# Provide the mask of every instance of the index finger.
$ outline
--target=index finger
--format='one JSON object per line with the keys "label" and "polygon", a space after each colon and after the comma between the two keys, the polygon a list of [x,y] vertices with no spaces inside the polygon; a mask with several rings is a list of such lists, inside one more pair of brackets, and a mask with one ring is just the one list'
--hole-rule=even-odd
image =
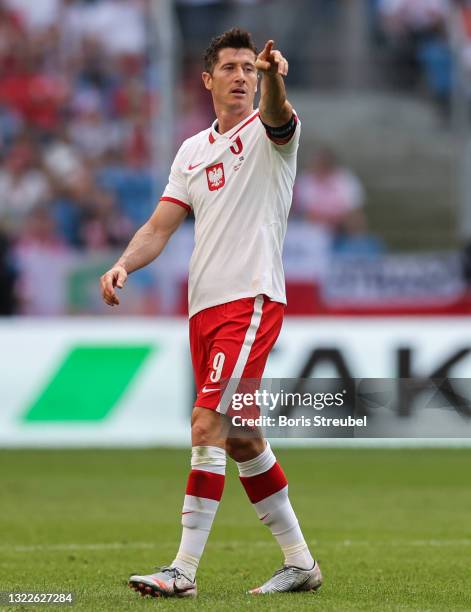
{"label": "index finger", "polygon": [[262,52],[265,56],[269,56],[269,55],[271,52],[274,44],[274,40],[271,39],[267,41],[264,48]]}

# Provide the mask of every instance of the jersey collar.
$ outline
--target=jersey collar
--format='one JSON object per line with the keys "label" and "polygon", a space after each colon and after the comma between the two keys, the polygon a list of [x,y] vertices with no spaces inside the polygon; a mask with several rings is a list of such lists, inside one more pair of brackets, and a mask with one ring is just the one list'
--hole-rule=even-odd
{"label": "jersey collar", "polygon": [[227,132],[223,134],[219,134],[216,129],[217,119],[212,123],[209,134],[209,141],[212,145],[216,140],[221,139],[230,140],[238,133],[248,124],[252,122],[259,114],[259,110],[255,109],[250,115],[242,120],[235,126]]}

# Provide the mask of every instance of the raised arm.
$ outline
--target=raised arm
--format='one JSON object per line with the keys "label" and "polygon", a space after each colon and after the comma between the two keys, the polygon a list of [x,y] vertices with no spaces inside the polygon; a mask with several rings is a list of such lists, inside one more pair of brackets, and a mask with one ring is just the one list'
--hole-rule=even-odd
{"label": "raised arm", "polygon": [[103,301],[110,306],[119,305],[119,300],[116,294],[115,288],[121,289],[126,282],[128,274],[147,265],[159,256],[171,236],[187,215],[186,209],[182,207],[166,201],[161,201],[148,221],[138,230],[121,256],[114,266],[100,278]]}
{"label": "raised arm", "polygon": [[260,117],[263,123],[274,128],[285,126],[290,120],[293,114],[293,108],[287,99],[284,78],[288,72],[288,63],[279,50],[273,50],[274,40],[269,40],[257,58],[255,65],[262,75],[261,84],[261,96],[259,105]]}

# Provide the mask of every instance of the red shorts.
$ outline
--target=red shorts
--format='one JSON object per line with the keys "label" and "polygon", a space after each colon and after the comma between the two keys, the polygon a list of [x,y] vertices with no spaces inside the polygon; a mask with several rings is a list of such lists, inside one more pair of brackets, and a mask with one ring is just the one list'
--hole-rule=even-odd
{"label": "red shorts", "polygon": [[244,298],[202,310],[190,319],[190,344],[197,394],[195,405],[225,413],[225,408],[221,406],[221,381],[232,379],[261,379],[269,354],[279,335],[283,320],[285,305],[271,300],[267,296],[259,295],[256,297]]}

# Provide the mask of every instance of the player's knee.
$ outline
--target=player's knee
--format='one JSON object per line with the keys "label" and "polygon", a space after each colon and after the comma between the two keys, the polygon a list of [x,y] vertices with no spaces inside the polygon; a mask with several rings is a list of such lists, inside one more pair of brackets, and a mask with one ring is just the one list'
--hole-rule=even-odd
{"label": "player's knee", "polygon": [[208,446],[215,445],[219,447],[222,434],[220,419],[220,415],[215,413],[214,411],[203,408],[195,408],[192,415],[192,421],[191,425],[192,431],[192,446]]}
{"label": "player's knee", "polygon": [[265,441],[261,438],[239,437],[241,438],[228,438],[226,441],[226,452],[232,459],[239,463],[255,458],[265,450]]}
{"label": "player's knee", "polygon": [[211,431],[209,429],[204,423],[196,423],[192,424],[192,435],[193,445],[206,446],[211,445],[212,441]]}

